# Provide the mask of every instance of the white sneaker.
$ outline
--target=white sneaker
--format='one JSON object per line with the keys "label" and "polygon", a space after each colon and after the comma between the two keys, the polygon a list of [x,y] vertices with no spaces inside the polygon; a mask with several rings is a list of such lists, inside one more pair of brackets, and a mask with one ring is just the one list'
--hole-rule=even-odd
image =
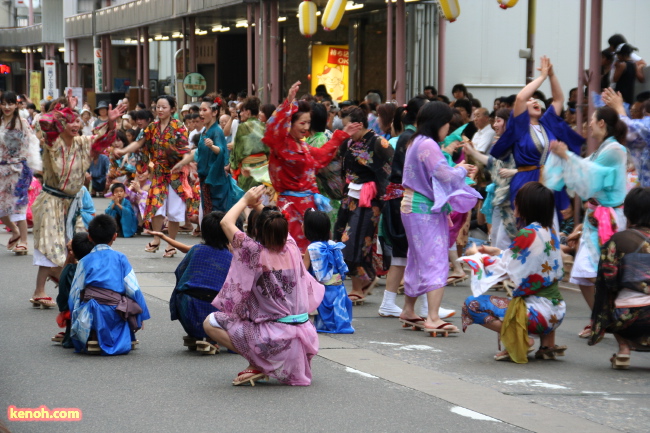
{"label": "white sneaker", "polygon": [[403,310],[393,303],[392,305],[386,305],[382,303],[378,311],[378,314],[383,317],[393,317],[398,318],[402,312],[402,311]]}
{"label": "white sneaker", "polygon": [[455,310],[447,309],[440,307],[438,313],[440,318],[444,320],[445,319],[449,318],[455,315],[456,311]]}

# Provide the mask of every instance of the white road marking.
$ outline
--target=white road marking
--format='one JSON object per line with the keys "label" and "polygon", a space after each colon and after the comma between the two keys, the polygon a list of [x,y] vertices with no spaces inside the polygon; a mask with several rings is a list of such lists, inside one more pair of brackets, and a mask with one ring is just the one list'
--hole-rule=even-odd
{"label": "white road marking", "polygon": [[346,371],[352,373],[358,374],[364,377],[371,378],[378,378],[378,377],[361,371],[348,367],[346,367]]}
{"label": "white road marking", "polygon": [[560,385],[546,383],[539,380],[533,379],[521,379],[517,380],[512,380],[502,381],[502,383],[510,385],[514,385],[521,384],[519,385],[538,387],[550,389],[570,389],[570,388]]}
{"label": "white road marking", "polygon": [[490,421],[501,423],[502,421],[465,408],[458,406],[454,406],[456,407],[451,408],[451,412],[456,414],[477,420]]}

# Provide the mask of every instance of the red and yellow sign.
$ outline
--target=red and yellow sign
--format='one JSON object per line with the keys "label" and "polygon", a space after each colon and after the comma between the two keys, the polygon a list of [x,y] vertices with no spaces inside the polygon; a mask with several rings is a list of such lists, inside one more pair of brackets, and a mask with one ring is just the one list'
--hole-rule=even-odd
{"label": "red and yellow sign", "polygon": [[348,99],[349,79],[349,46],[316,45],[312,45],[312,94],[318,85],[324,85],[334,101],[342,102]]}

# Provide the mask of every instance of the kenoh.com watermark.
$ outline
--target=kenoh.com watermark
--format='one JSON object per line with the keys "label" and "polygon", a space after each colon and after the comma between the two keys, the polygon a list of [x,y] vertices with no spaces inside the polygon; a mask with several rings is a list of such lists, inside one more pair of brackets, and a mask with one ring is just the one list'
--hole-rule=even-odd
{"label": "kenoh.com watermark", "polygon": [[7,415],[8,421],[80,421],[82,418],[82,413],[80,409],[76,408],[59,408],[49,409],[47,406],[43,405],[37,408],[18,408],[12,405],[7,408]]}

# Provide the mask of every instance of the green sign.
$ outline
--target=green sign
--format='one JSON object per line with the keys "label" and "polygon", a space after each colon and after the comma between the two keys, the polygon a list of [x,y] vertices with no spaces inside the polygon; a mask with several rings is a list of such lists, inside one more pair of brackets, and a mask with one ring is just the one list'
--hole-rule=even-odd
{"label": "green sign", "polygon": [[183,81],[183,87],[186,94],[191,97],[199,97],[203,95],[207,89],[207,84],[205,78],[201,74],[197,73],[191,73],[187,75]]}

